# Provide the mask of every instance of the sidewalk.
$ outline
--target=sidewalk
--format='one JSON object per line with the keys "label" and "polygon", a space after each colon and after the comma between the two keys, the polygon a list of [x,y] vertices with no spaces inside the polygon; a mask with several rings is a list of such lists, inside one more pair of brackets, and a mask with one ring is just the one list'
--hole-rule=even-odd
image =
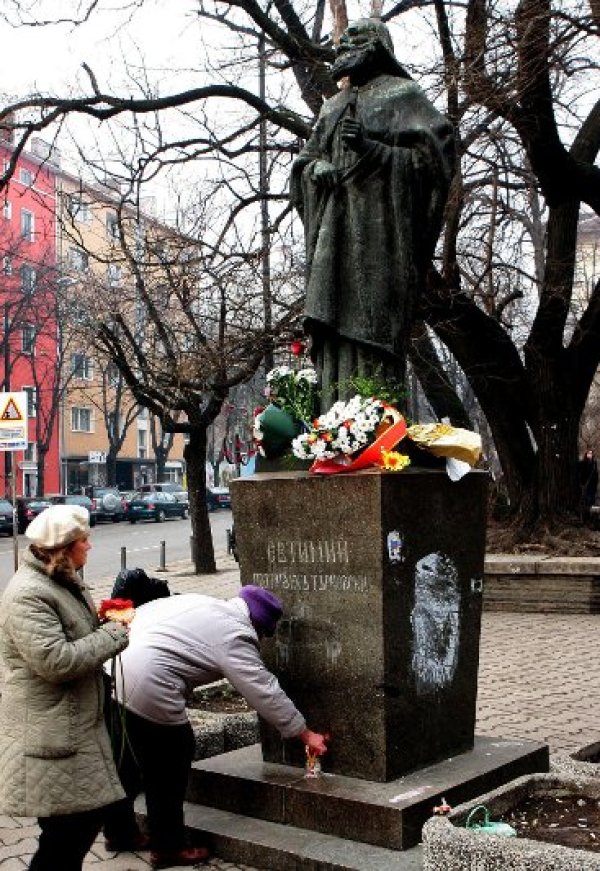
{"label": "sidewalk", "polygon": [[[553,752],[573,749],[600,739],[600,619],[592,615],[573,615],[492,613],[483,615],[480,657],[477,733],[500,737],[522,738],[547,742]],[[223,597],[234,595],[239,588],[239,572],[233,557],[217,554],[218,571],[215,575],[199,576],[192,574],[189,563],[173,564],[163,575],[169,582],[173,592],[198,592]],[[34,821],[0,817],[0,871],[24,871],[35,848],[37,831]],[[87,858],[84,868],[96,871],[148,871],[149,866],[141,854],[107,854],[100,838]],[[106,578],[93,582],[87,579],[96,602],[110,595],[114,578]],[[233,871],[249,868],[215,859],[203,867]]]}

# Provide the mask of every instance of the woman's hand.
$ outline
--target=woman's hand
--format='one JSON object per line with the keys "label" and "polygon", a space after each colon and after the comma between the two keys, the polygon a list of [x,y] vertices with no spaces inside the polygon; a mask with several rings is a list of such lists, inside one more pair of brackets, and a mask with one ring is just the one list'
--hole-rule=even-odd
{"label": "woman's hand", "polygon": [[328,736],[305,729],[297,737],[303,742],[310,752],[319,756],[325,754],[327,751],[326,741],[328,740]]}

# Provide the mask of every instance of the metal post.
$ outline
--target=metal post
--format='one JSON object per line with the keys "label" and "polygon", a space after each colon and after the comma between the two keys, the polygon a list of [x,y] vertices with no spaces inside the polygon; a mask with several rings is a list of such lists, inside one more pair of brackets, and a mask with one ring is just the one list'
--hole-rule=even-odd
{"label": "metal post", "polygon": [[160,558],[159,569],[165,572],[166,568],[166,543],[163,539],[160,542]]}
{"label": "metal post", "polygon": [[[14,454],[12,456],[12,482],[11,487],[12,493],[13,515],[13,548],[14,566],[15,572],[18,568],[19,561],[18,548],[18,531],[17,510],[16,501],[17,493],[16,470],[16,464]],[[8,454],[13,452],[7,452]]]}
{"label": "metal post", "polygon": [[[11,386],[11,378],[10,345],[9,338],[10,326],[9,321],[10,303],[5,301],[3,309],[3,359],[4,371],[3,388],[5,392],[10,392]],[[11,451],[5,451],[4,460],[5,490],[8,491],[10,485],[13,463],[13,457]],[[13,491],[13,501],[16,494],[16,487]]]}
{"label": "metal post", "polygon": [[122,546],[121,549],[121,570],[127,569],[126,568],[126,546]]}

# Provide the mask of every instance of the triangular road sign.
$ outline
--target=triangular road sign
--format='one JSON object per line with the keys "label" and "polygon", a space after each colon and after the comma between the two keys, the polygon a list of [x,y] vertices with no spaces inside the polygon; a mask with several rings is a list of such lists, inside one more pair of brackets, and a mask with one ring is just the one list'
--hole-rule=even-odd
{"label": "triangular road sign", "polygon": [[20,410],[12,397],[9,398],[0,417],[0,420],[5,421],[22,421],[23,417]]}

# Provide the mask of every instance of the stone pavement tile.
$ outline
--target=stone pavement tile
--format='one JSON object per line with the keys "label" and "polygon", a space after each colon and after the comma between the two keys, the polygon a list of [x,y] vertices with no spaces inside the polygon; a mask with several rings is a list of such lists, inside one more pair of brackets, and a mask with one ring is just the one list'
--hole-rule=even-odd
{"label": "stone pavement tile", "polygon": [[0,844],[7,845],[15,844],[26,839],[37,839],[39,833],[39,829],[37,825],[33,824],[32,825],[21,827],[5,827],[0,828]]}
{"label": "stone pavement tile", "polygon": [[23,871],[29,866],[29,856],[27,860],[23,858],[17,857],[12,858],[0,861],[0,867],[1,871]]}
{"label": "stone pavement tile", "polygon": [[37,850],[37,838],[29,838],[18,840],[11,844],[0,847],[0,868],[3,868],[3,863],[7,860],[18,857],[22,857],[25,855],[31,855]]}
{"label": "stone pavement tile", "polygon": [[575,749],[600,737],[600,634],[595,615],[553,615],[501,613],[483,615],[480,660],[477,732],[498,737],[520,737],[549,742],[551,751]]}

